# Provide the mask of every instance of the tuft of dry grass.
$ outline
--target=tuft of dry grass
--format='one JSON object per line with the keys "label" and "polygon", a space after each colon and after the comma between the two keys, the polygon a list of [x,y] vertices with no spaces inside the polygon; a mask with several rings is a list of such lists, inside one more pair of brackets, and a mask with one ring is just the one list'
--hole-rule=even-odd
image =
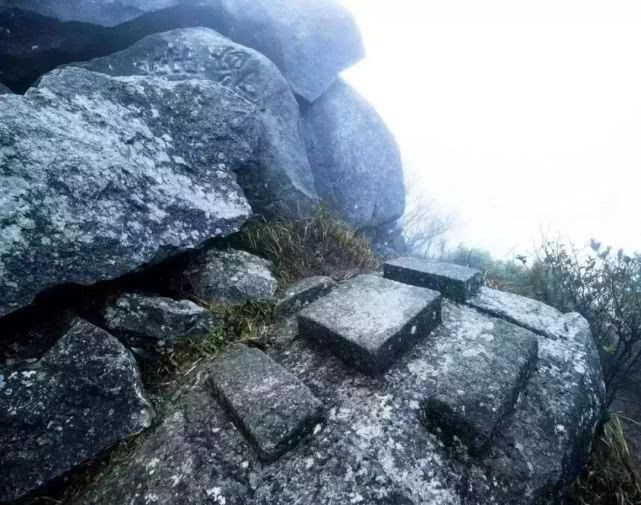
{"label": "tuft of dry grass", "polygon": [[283,220],[269,221],[261,219],[249,225],[238,237],[238,245],[257,255],[265,257],[274,263],[276,272],[282,285],[286,286],[297,280],[315,275],[326,275],[340,281],[378,268],[379,264],[366,237],[345,223],[334,218],[325,208],[321,208],[314,216],[293,220]]}
{"label": "tuft of dry grass", "polygon": [[568,505],[641,505],[641,472],[635,465],[626,437],[622,416],[613,413],[605,425],[601,437],[595,441],[591,462],[574,484],[571,495],[568,500]]}

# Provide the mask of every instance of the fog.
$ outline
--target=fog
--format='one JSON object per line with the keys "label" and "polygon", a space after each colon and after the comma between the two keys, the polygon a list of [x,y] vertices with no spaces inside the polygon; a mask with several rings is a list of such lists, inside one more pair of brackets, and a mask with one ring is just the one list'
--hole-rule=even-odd
{"label": "fog", "polygon": [[641,199],[639,195],[641,161],[641,1],[539,0],[535,2],[502,1],[342,0],[359,22],[368,54],[366,59],[345,73],[345,77],[374,104],[396,136],[401,147],[409,187],[437,201],[443,212],[455,212],[458,222],[448,242],[484,248],[501,258],[528,251],[544,234],[550,238],[562,235],[580,246],[593,237],[617,247],[641,251]]}

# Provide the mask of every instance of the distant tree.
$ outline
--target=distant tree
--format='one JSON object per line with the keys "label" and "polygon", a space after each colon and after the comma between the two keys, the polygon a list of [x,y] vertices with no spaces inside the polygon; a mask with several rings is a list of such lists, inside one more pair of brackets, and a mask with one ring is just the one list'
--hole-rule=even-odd
{"label": "distant tree", "polygon": [[423,257],[436,257],[443,254],[447,246],[447,233],[451,231],[457,221],[454,215],[446,213],[439,209],[437,203],[422,194],[409,192],[406,207],[406,211],[401,221],[402,223],[404,236],[408,249],[412,254]]}

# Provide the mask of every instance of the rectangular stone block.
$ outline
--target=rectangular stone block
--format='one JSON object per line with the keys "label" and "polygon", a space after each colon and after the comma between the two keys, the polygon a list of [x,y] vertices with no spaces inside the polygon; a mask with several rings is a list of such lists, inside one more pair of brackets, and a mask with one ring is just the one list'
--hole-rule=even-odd
{"label": "rectangular stone block", "polygon": [[424,338],[440,323],[441,311],[441,295],[435,291],[399,283],[373,275],[361,275],[337,288],[327,296],[313,303],[298,314],[299,335],[329,349],[341,359],[366,373],[374,374],[383,372],[392,365],[397,357],[416,343],[419,339]]}
{"label": "rectangular stone block", "polygon": [[324,420],[324,410],[322,404],[300,380],[259,350],[238,344],[233,346],[217,359],[211,368],[210,383],[215,393],[237,426],[256,449],[259,457],[264,461],[273,461],[293,446],[303,437],[313,431],[316,425]]}
{"label": "rectangular stone block", "polygon": [[444,357],[443,362],[434,366],[438,385],[426,398],[424,405],[425,417],[429,426],[451,438],[455,436],[468,446],[470,454],[477,456],[485,452],[511,415],[519,395],[525,388],[538,360],[538,339],[534,334],[525,329],[501,320],[488,317],[466,307],[458,306],[448,307],[444,311],[444,323],[435,338],[435,344]]}
{"label": "rectangular stone block", "polygon": [[404,257],[389,261],[384,264],[384,277],[396,281],[439,291],[446,297],[463,304],[468,298],[476,293],[483,284],[483,280],[481,272],[477,270],[449,263],[431,261],[419,258],[409,257]]}

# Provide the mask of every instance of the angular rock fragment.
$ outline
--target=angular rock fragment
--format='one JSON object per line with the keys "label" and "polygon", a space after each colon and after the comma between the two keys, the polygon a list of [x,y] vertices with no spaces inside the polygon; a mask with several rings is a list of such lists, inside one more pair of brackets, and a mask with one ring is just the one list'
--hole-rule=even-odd
{"label": "angular rock fragment", "polygon": [[[110,44],[117,47],[119,38],[133,42],[154,31],[160,32],[182,27],[205,26],[214,28],[239,43],[261,52],[277,65],[291,84],[294,92],[312,102],[333,83],[339,73],[362,58],[364,51],[360,34],[353,16],[334,0],[317,0],[306,2],[294,0],[119,0],[110,2],[79,0],[0,0],[0,12],[13,7],[33,12],[62,21],[78,21],[115,28],[103,31],[85,48],[96,56],[95,46]],[[77,28],[77,24],[68,26],[70,32]],[[80,58],[69,58],[66,62],[76,61]]]}
{"label": "angular rock fragment", "polygon": [[533,299],[485,287],[482,287],[477,295],[468,300],[468,304],[488,314],[507,320],[548,338],[555,339],[565,339],[572,330],[576,315],[565,315],[555,308]]}
{"label": "angular rock fragment", "polygon": [[400,151],[393,136],[375,110],[344,81],[339,80],[322,96],[303,110],[303,131],[318,194],[333,212],[356,228],[374,227],[393,222],[403,214],[405,203],[405,191]]}
{"label": "angular rock fragment", "polygon": [[215,392],[222,402],[235,422],[255,447],[261,459],[272,462],[297,443],[299,439],[310,433],[323,419],[323,405],[302,382],[275,362],[261,351],[240,345],[235,345],[218,359],[211,369],[210,382]]}
{"label": "angular rock fragment", "polygon": [[33,368],[12,372],[0,385],[0,502],[12,501],[63,475],[76,466],[98,455],[113,444],[141,431],[150,426],[153,416],[152,408],[145,398],[134,358],[113,336],[85,321],[78,321],[60,341]]}
{"label": "angular rock fragment", "polygon": [[206,337],[217,324],[211,312],[188,300],[175,300],[163,297],[149,296],[133,293],[128,293],[120,296],[111,304],[107,308],[105,312],[105,321],[107,329],[123,340],[130,347],[150,347],[158,350],[171,347],[180,342],[190,338]]}
{"label": "angular rock fragment", "polygon": [[476,293],[483,284],[483,280],[481,272],[477,270],[449,263],[430,261],[425,259],[412,257],[404,257],[388,261],[384,265],[384,277],[408,284],[429,288],[439,291],[445,296],[463,304],[471,296]]}
{"label": "angular rock fragment", "polygon": [[426,337],[440,322],[441,296],[434,291],[406,285],[371,275],[362,275],[342,285],[327,296],[313,303],[298,314],[299,335],[328,348],[346,362],[367,373],[381,373],[391,366],[399,355],[410,348],[419,340]]}
{"label": "angular rock fragment", "polygon": [[487,318],[470,309],[460,311],[460,318],[454,321],[447,328],[436,332],[434,339],[438,341],[439,351],[443,353],[443,361],[434,364],[438,387],[426,398],[424,405],[425,416],[431,428],[440,430],[448,437],[456,436],[468,446],[471,454],[478,456],[489,448],[497,434],[508,424],[518,396],[525,388],[537,361],[538,343],[537,336],[524,329],[501,320]]}
{"label": "angular rock fragment", "polygon": [[0,98],[0,165],[0,282],[0,316],[29,304],[38,293],[55,285],[67,283],[87,284],[114,278],[177,253],[197,247],[211,237],[227,235],[238,230],[252,212],[232,171],[244,165],[256,149],[261,134],[256,107],[217,83],[200,80],[176,82],[150,77],[114,77],[69,67],[49,74],[24,96],[10,95]]}
{"label": "angular rock fragment", "polygon": [[209,248],[199,253],[191,260],[186,268],[178,274],[174,282],[180,291],[186,292],[207,303],[239,303],[251,300],[265,300],[272,299],[278,286],[278,282],[274,277],[271,270],[272,265],[269,261],[241,250]]}
{"label": "angular rock fragment", "polygon": [[324,276],[313,276],[302,280],[289,287],[279,301],[275,304],[275,313],[279,315],[284,315],[291,314],[300,310],[305,306],[326,295],[338,285],[332,278]]}
{"label": "angular rock fragment", "polygon": [[72,64],[86,69],[117,76],[142,75],[158,76],[173,80],[204,79],[215,81],[259,107],[262,124],[262,137],[255,156],[239,173],[240,181],[254,211],[293,217],[309,213],[317,204],[313,178],[300,128],[299,106],[287,82],[275,65],[260,53],[231,41],[212,30],[204,28],[185,28],[149,36],[123,51],[87,62]]}

